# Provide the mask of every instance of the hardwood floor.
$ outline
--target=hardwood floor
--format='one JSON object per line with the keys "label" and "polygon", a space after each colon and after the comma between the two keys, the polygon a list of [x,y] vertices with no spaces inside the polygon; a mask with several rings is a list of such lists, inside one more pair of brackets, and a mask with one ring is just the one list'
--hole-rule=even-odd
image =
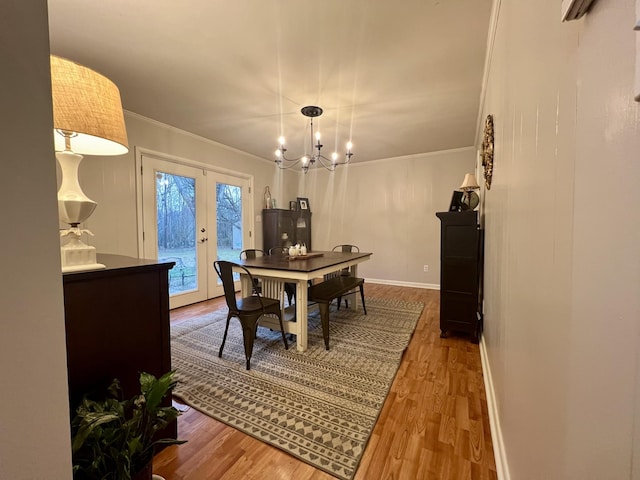
{"label": "hardwood floor", "polygon": [[[497,479],[478,345],[463,337],[439,338],[439,291],[432,290],[365,284],[366,297],[391,298],[423,302],[425,307],[355,476],[355,480],[394,479],[419,480]],[[206,416],[190,408],[178,420],[178,437],[189,441],[185,444],[167,448],[154,457],[154,473],[164,476],[167,480],[229,480],[233,479],[288,480],[333,480],[333,476],[318,470],[281,451]],[[179,322],[212,309],[227,308],[221,298],[171,311],[171,323]]]}

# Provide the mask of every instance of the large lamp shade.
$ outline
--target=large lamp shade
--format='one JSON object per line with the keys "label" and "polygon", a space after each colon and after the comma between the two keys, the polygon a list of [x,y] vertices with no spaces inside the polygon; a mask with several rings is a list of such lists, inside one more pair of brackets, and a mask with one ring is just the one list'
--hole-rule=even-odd
{"label": "large lamp shade", "polygon": [[[51,55],[51,72],[54,130],[72,132],[73,151],[78,154],[95,155],[120,155],[128,152],[128,143],[119,90],[112,81],[93,70],[66,59]],[[66,150],[63,135],[55,134],[55,151]]]}

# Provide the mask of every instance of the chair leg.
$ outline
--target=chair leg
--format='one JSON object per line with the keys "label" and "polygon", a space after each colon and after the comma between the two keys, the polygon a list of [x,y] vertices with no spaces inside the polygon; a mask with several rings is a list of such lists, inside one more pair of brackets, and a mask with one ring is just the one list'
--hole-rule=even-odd
{"label": "chair leg", "polygon": [[243,334],[244,346],[246,361],[246,369],[250,371],[250,364],[255,336],[257,328],[257,324],[252,325],[244,323],[242,324]]}
{"label": "chair leg", "polygon": [[223,349],[225,344],[228,332],[231,317],[230,313],[227,318],[226,325],[221,345],[219,351],[219,358],[223,357],[222,356]]}
{"label": "chair leg", "polygon": [[326,350],[329,350],[329,302],[320,302],[319,305],[324,341]]}
{"label": "chair leg", "polygon": [[[342,302],[342,296],[339,296],[337,300],[337,310],[340,310],[340,306]],[[345,298],[344,300],[345,308],[349,308],[348,304],[348,300]]]}
{"label": "chair leg", "polygon": [[362,285],[361,283],[359,287],[361,296],[362,304],[365,315],[367,314],[365,302],[364,292],[363,283]]}

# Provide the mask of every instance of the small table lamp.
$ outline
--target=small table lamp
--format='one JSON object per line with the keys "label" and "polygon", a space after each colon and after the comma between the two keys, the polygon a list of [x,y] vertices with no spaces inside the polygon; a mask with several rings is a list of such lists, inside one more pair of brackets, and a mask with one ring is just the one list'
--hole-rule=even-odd
{"label": "small table lamp", "polygon": [[467,173],[462,184],[459,188],[466,193],[462,201],[463,210],[474,210],[478,206],[479,202],[479,198],[478,194],[473,191],[480,188],[474,173]]}
{"label": "small table lamp", "polygon": [[86,220],[93,212],[98,204],[85,195],[80,186],[78,179],[78,169],[84,154],[91,155],[120,155],[128,152],[128,143],[119,91],[116,85],[105,77],[90,69],[54,55],[50,56],[53,109],[54,137],[56,154],[62,173],[62,182],[58,191],[58,203],[60,220],[71,227],[60,232],[62,237],[68,236],[70,241],[61,247],[62,272],[106,268],[96,261],[96,248],[82,243],[81,238],[83,233],[93,235],[90,231],[79,228],[80,223]]}

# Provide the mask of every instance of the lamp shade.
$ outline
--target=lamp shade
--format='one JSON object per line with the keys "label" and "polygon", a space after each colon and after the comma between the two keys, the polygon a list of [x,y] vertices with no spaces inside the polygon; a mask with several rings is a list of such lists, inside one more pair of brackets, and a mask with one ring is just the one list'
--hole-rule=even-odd
{"label": "lamp shade", "polygon": [[[75,153],[91,155],[120,155],[128,152],[128,143],[119,91],[116,85],[107,78],[92,70],[69,60],[51,55],[51,73],[54,129],[71,132],[72,149]],[[65,151],[65,137],[54,131],[55,151]]]}
{"label": "lamp shade", "polygon": [[459,188],[464,191],[468,191],[472,190],[479,189],[480,187],[477,181],[475,174],[471,173],[467,173],[462,184]]}

